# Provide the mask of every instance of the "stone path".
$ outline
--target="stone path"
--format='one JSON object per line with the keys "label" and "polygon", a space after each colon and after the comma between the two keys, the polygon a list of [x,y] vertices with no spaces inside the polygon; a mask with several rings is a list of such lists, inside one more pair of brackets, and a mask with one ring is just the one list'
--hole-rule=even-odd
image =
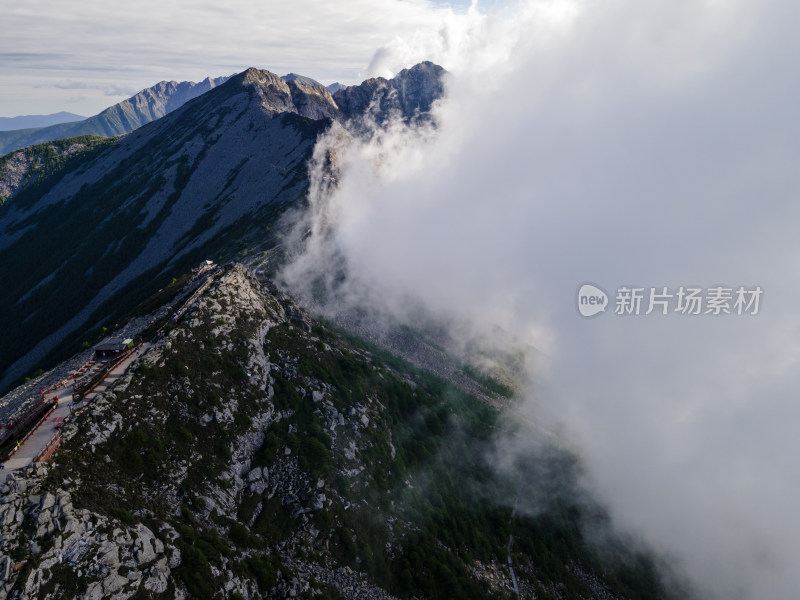
{"label": "stone path", "polygon": [[75,403],[72,394],[72,386],[64,386],[52,391],[52,396],[58,396],[58,406],[38,427],[35,432],[22,443],[20,448],[4,463],[4,470],[0,471],[0,483],[4,483],[11,472],[28,467],[33,461],[46,447],[58,432],[58,424],[73,411],[115,385],[116,381],[123,376],[130,365],[149,348],[150,344],[146,343],[140,347],[140,354],[134,352],[112,369],[93,391],[88,394],[83,403]]}

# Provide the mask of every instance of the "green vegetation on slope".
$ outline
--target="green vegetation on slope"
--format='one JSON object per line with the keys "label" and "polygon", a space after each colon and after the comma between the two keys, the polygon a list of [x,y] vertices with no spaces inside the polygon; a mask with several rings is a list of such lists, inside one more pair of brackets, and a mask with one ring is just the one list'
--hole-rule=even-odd
{"label": "green vegetation on slope", "polygon": [[[77,137],[36,144],[22,150],[30,164],[30,166],[20,181],[19,190],[31,187],[38,187],[41,191],[45,191],[54,185],[65,173],[74,168],[84,161],[91,160],[94,156],[105,148],[115,143],[118,138],[108,138],[90,135],[85,135]],[[13,152],[0,157],[0,182],[8,176],[8,165],[15,153]],[[8,197],[0,196],[0,207],[7,201]]]}

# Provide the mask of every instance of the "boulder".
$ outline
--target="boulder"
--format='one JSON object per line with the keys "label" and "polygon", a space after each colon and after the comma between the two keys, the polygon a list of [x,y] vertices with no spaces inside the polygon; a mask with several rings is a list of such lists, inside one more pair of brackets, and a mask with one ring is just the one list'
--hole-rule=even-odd
{"label": "boulder", "polygon": [[42,511],[49,509],[55,504],[56,498],[53,494],[48,492],[42,498],[40,507]]}
{"label": "boulder", "polygon": [[15,520],[15,508],[13,504],[5,504],[0,510],[0,527],[6,527],[11,525]]}
{"label": "boulder", "polygon": [[83,596],[83,600],[102,600],[104,596],[102,584],[99,582],[92,582],[87,588]]}
{"label": "boulder", "polygon": [[103,589],[106,595],[110,595],[122,589],[128,582],[127,577],[124,577],[115,572],[111,572],[103,581]]}
{"label": "boulder", "polygon": [[180,551],[177,547],[170,546],[170,556],[168,564],[169,568],[174,569],[181,565],[182,557]]}
{"label": "boulder", "polygon": [[0,559],[0,581],[7,581],[10,579],[13,569],[14,564],[11,558],[7,556],[3,556]]}
{"label": "boulder", "polygon": [[158,594],[165,592],[168,586],[168,581],[167,574],[160,570],[153,568],[148,570],[148,576],[144,583],[144,587],[149,591]]}
{"label": "boulder", "polygon": [[99,563],[109,567],[111,571],[116,571],[120,564],[119,547],[109,540],[103,542],[98,551],[97,555]]}
{"label": "boulder", "polygon": [[140,524],[136,526],[137,537],[135,544],[136,549],[134,554],[137,562],[140,565],[148,563],[154,560],[157,555],[153,545],[154,535],[146,526]]}

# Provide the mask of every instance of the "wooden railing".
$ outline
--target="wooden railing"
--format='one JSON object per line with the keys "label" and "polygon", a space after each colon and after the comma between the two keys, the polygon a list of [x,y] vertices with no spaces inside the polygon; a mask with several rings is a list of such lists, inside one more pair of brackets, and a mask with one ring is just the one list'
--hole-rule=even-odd
{"label": "wooden railing", "polygon": [[62,434],[59,430],[48,443],[45,447],[33,460],[33,462],[44,462],[48,460],[52,455],[56,449],[60,444],[62,440]]}
{"label": "wooden railing", "polygon": [[30,429],[21,440],[18,441],[18,445],[14,445],[11,451],[8,453],[7,458],[11,458],[17,451],[25,441],[31,437],[41,425],[41,424],[45,422],[55,409],[57,407],[57,403],[56,403],[41,416],[36,424],[32,427]]}

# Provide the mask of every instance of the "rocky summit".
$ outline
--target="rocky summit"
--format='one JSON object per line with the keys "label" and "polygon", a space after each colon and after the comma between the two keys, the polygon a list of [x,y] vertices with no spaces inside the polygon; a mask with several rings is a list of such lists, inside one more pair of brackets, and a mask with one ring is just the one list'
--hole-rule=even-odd
{"label": "rocky summit", "polygon": [[[329,599],[450,598],[665,598],[652,561],[605,536],[602,551],[582,534],[587,524],[597,534],[608,524],[601,510],[575,494],[578,469],[574,456],[545,444],[511,473],[496,468],[490,458],[497,438],[525,426],[506,423],[489,403],[309,316],[270,281],[239,264],[209,270],[170,309],[146,348],[118,381],[70,415],[62,430],[63,441],[50,460],[11,474],[0,493],[0,598],[114,598],[310,598]],[[519,481],[536,481],[536,494]]]}

